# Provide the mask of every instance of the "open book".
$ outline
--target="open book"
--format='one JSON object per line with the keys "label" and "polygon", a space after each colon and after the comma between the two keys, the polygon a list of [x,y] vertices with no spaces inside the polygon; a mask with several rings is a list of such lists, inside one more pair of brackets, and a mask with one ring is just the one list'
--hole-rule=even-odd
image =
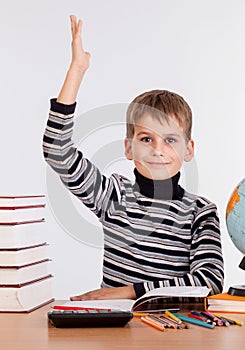
{"label": "open book", "polygon": [[[145,303],[161,298],[183,297],[202,298],[206,297],[210,291],[207,287],[186,286],[182,287],[175,287],[167,287],[157,288],[147,292],[141,297],[136,300],[126,299],[97,300],[81,301],[71,301],[61,304],[56,304],[52,307],[55,309],[67,310],[98,309],[106,309],[120,311],[135,311]],[[143,311],[142,309],[139,311]]]}

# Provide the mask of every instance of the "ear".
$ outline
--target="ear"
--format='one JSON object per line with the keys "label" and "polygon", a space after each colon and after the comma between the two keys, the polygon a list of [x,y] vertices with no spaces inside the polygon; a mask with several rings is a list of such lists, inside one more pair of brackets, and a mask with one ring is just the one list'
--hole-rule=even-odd
{"label": "ear", "polygon": [[124,141],[125,153],[126,158],[129,160],[133,160],[132,149],[132,140],[126,137]]}
{"label": "ear", "polygon": [[187,162],[191,161],[194,155],[194,142],[193,140],[189,140],[186,147],[186,152],[184,158],[185,161]]}

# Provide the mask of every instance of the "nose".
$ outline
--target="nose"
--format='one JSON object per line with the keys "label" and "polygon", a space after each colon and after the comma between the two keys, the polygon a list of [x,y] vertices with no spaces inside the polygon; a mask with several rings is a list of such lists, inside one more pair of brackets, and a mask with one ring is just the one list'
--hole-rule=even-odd
{"label": "nose", "polygon": [[165,147],[164,143],[162,139],[158,140],[156,140],[152,145],[152,149],[153,155],[158,156],[163,156],[165,153]]}

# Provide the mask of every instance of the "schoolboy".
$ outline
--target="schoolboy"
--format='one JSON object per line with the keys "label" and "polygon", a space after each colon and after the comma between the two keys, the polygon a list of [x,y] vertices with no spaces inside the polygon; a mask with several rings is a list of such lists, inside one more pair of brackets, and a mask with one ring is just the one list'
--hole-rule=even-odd
{"label": "schoolboy", "polygon": [[94,212],[103,226],[104,239],[103,280],[100,288],[71,298],[75,300],[130,298],[135,299],[151,289],[166,286],[202,285],[211,288],[211,294],[222,292],[223,282],[223,261],[220,236],[219,222],[216,206],[204,197],[188,193],[178,184],[182,163],[193,159],[194,145],[191,135],[192,113],[186,101],[180,95],[164,90],[154,90],[141,94],[130,104],[127,113],[127,135],[125,139],[125,156],[135,163],[135,184],[123,176],[116,173],[107,178],[74,146],[71,140],[77,93],[85,73],[89,66],[90,54],[83,50],[81,35],[82,22],[71,15],[72,39],[72,60],[63,85],[57,99],[51,99],[51,108],[43,142],[44,155],[47,162],[59,175],[66,187]]}

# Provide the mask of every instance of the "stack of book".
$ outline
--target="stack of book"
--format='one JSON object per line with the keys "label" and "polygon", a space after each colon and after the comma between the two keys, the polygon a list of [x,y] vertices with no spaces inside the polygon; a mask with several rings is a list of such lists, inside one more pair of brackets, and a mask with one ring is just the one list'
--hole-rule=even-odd
{"label": "stack of book", "polygon": [[52,301],[52,286],[51,284],[52,276],[49,271],[50,260],[48,257],[47,243],[44,238],[45,222],[45,195],[34,196],[0,197],[0,312],[29,312]]}
{"label": "stack of book", "polygon": [[231,295],[226,292],[218,294],[209,296],[205,298],[204,303],[205,310],[213,312],[217,312],[238,313],[245,313],[245,296],[239,296]]}

